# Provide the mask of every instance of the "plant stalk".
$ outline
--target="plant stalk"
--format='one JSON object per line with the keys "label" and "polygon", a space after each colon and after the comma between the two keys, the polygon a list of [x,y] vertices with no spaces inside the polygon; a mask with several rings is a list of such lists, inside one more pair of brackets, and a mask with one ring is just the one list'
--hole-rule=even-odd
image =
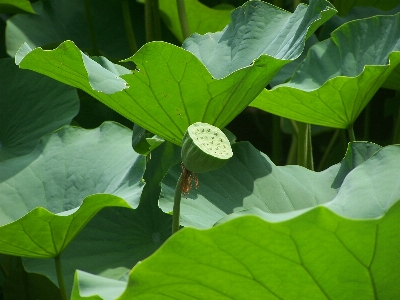
{"label": "plant stalk", "polygon": [[92,12],[91,9],[90,0],[84,0],[85,9],[86,17],[88,23],[88,27],[90,35],[92,47],[93,55],[100,55],[96,34],[94,25]]}
{"label": "plant stalk", "polygon": [[312,146],[312,142],[311,125],[307,123],[308,127],[307,145],[308,149],[307,154],[307,168],[311,169],[309,170],[314,170],[313,150]]}
{"label": "plant stalk", "polygon": [[58,283],[61,296],[61,299],[64,300],[68,300],[68,295],[65,284],[62,269],[62,267],[60,255],[58,255],[54,258],[55,262],[55,265]]}
{"label": "plant stalk", "polygon": [[173,212],[172,230],[172,234],[176,233],[179,229],[180,225],[180,208],[182,192],[181,190],[182,174],[181,174],[178,179],[175,191],[174,199]]}
{"label": "plant stalk", "polygon": [[312,163],[308,161],[310,156],[309,152],[310,150],[309,146],[310,142],[309,143],[310,135],[310,125],[302,122],[295,122],[297,123],[298,131],[298,141],[297,164],[304,167],[309,168],[310,168],[311,164]]}
{"label": "plant stalk", "polygon": [[298,129],[297,125],[295,121],[290,119],[290,123],[292,130],[292,136],[291,143],[287,159],[286,164],[287,165],[293,165],[297,163],[297,157],[296,157],[298,145]]}
{"label": "plant stalk", "polygon": [[161,40],[161,29],[159,11],[159,4],[158,0],[145,0],[145,19],[146,37],[146,41],[149,42],[157,40]]}
{"label": "plant stalk", "polygon": [[181,27],[183,40],[190,36],[190,31],[186,13],[184,0],[176,0],[178,11],[179,18]]}
{"label": "plant stalk", "polygon": [[132,53],[132,54],[136,53],[138,49],[133,29],[130,12],[129,1],[130,0],[122,0],[121,4],[126,34],[130,49]]}
{"label": "plant stalk", "polygon": [[347,131],[348,129],[348,131],[350,142],[352,142],[356,141],[355,135],[354,133],[353,124],[352,124],[348,127]]}

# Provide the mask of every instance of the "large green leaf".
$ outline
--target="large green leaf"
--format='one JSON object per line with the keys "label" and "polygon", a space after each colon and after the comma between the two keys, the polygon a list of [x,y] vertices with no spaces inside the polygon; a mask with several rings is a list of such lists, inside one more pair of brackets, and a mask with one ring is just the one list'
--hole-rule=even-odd
{"label": "large green leaf", "polygon": [[[122,284],[115,285],[111,282],[103,283],[102,288],[95,285],[102,279],[90,277],[82,272],[77,273],[72,299],[237,299],[396,299],[400,297],[399,273],[400,263],[398,256],[400,241],[397,234],[400,229],[400,203],[398,200],[381,218],[360,220],[344,218],[333,213],[325,207],[317,207],[295,218],[285,221],[279,221],[279,214],[274,222],[263,221],[254,216],[241,217],[208,230],[183,229],[173,236],[152,256],[134,267],[129,277],[128,285],[124,293],[120,296]],[[362,199],[357,199],[357,207],[363,206]],[[111,285],[115,290],[110,289],[107,285]]]}
{"label": "large green leaf", "polygon": [[106,123],[94,130],[65,127],[53,134],[45,136],[34,151],[27,155],[14,158],[0,163],[0,193],[1,197],[0,208],[0,253],[30,257],[53,257],[61,253],[68,244],[97,212],[108,206],[137,207],[143,186],[142,178],[146,159],[131,150],[131,131],[115,123]]}
{"label": "large green leaf", "polygon": [[10,13],[23,12],[34,13],[34,11],[29,1],[27,0],[0,0],[0,12],[3,13]]}
{"label": "large green leaf", "polygon": [[292,79],[287,83],[275,87],[270,91],[264,90],[250,105],[277,115],[307,123],[338,128],[347,128],[352,125],[360,113],[393,70],[400,64],[400,13],[393,16],[380,16],[356,21],[345,24],[332,33],[332,37],[311,47],[305,61],[300,65]]}
{"label": "large green leaf", "polygon": [[[34,70],[73,86],[84,90],[130,120],[153,133],[180,146],[182,137],[187,127],[194,122],[201,121],[223,128],[248,105],[260,92],[281,67],[300,54],[304,46],[305,39],[335,12],[328,2],[321,0],[311,1],[309,8],[303,6],[293,14],[283,12],[287,21],[296,22],[291,26],[285,28],[285,36],[281,36],[281,24],[271,23],[269,17],[278,11],[275,7],[261,2],[249,2],[237,10],[231,24],[221,33],[214,34],[220,36],[219,43],[222,48],[215,48],[215,58],[225,54],[228,49],[227,41],[234,43],[241,43],[244,48],[243,52],[232,45],[232,50],[243,54],[233,57],[231,62],[223,61],[230,66],[232,74],[223,78],[211,72],[190,52],[178,47],[162,42],[154,42],[146,44],[129,60],[134,62],[137,69],[131,74],[121,75],[130,88],[112,95],[106,95],[93,91],[89,84],[82,61],[83,53],[71,42],[65,42],[53,51],[44,51],[38,48],[28,53],[23,46],[16,56],[19,67]],[[265,51],[268,44],[259,42],[258,39],[279,39],[287,36],[278,52],[270,53]],[[258,32],[252,39],[247,39],[241,34],[242,30],[253,33]],[[253,14],[256,22],[245,22]],[[264,23],[263,30],[257,32],[258,25]],[[200,37],[196,36],[192,38],[196,45]],[[260,15],[260,11],[268,14],[265,16]],[[246,51],[254,47],[257,51]],[[239,32],[236,38],[234,32]],[[121,89],[116,86],[114,90]],[[246,10],[246,14],[240,12]],[[272,57],[275,53],[278,57]]]}
{"label": "large green leaf", "polygon": [[[205,34],[209,32],[214,32],[222,30],[230,21],[230,12],[234,7],[228,5],[215,8],[211,8],[206,6],[197,0],[185,0],[185,7],[189,28],[191,33]],[[159,8],[161,12],[161,16],[164,22],[173,33],[177,37],[179,41],[183,42],[182,31],[180,23],[176,1],[166,0],[159,0]]]}
{"label": "large green leaf", "polygon": [[[60,43],[66,40],[72,40],[82,49],[94,55],[105,55],[110,58],[117,59],[121,59],[127,57],[132,54],[125,36],[125,28],[121,0],[116,1],[102,0],[92,1],[70,0],[48,0],[44,1],[38,1],[32,4],[36,14],[34,15],[18,14],[12,17],[7,20],[6,37],[6,41],[7,53],[13,57],[21,45],[26,42],[33,48],[39,47],[53,48]],[[129,1],[131,9],[132,17],[136,22],[133,23],[138,45],[144,44],[144,31],[143,12],[140,4],[133,1]],[[89,3],[89,7],[85,7],[85,3]]]}
{"label": "large green leaf", "polygon": [[118,76],[131,73],[128,69],[113,64],[104,57],[96,57],[92,59],[78,49],[72,41],[63,42],[55,51],[45,51],[41,48],[31,49],[29,45],[25,43],[21,46],[15,57],[16,64],[23,68],[24,65],[40,66],[42,74],[49,76],[59,81],[84,90],[88,90],[97,93],[111,94],[127,88],[126,82]]}
{"label": "large green leaf", "polygon": [[47,77],[28,71],[19,69],[14,63],[12,59],[2,59],[0,62],[0,91],[0,161],[14,156],[26,154],[33,150],[41,137],[69,123],[78,112],[79,108],[79,101],[76,90]]}
{"label": "large green leaf", "polygon": [[[378,15],[393,15],[400,12],[400,3],[398,6],[389,11],[384,11],[376,9],[372,7],[356,7],[351,10],[346,16],[342,17],[335,15],[323,25],[322,29],[319,34],[320,39],[323,40],[329,38],[332,31],[345,23],[358,19],[366,18]],[[399,86],[400,76],[400,66],[397,66],[392,72],[383,84],[382,87],[396,90],[400,90],[400,84]]]}
{"label": "large green leaf", "polygon": [[[273,164],[267,156],[261,153],[249,144],[242,142],[232,146],[234,155],[228,163],[220,169],[212,172],[199,174],[199,188],[191,190],[188,196],[182,199],[181,210],[181,225],[202,228],[210,227],[223,218],[230,218],[239,214],[257,214],[267,219],[272,218],[278,213],[284,213],[288,218],[303,213],[303,211],[322,204],[344,217],[362,218],[371,217],[369,213],[373,210],[375,218],[385,213],[385,208],[396,200],[400,198],[399,177],[396,175],[400,166],[400,146],[389,146],[380,150],[379,146],[368,143],[359,143],[351,144],[344,160],[339,164],[333,166],[322,172],[314,172],[299,166],[288,166],[278,167]],[[160,207],[167,212],[172,212],[175,186],[180,172],[179,167],[173,167],[164,179],[160,199]],[[358,199],[363,199],[363,207],[356,206]]]}
{"label": "large green leaf", "polygon": [[[171,235],[171,216],[162,212],[157,204],[160,191],[160,181],[171,166],[179,162],[180,156],[180,148],[170,143],[166,142],[153,151],[150,159],[146,166],[144,177],[146,184],[141,195],[141,202],[136,210],[121,208],[106,208],[97,214],[85,227],[63,252],[61,258],[66,286],[68,290],[72,289],[74,273],[78,269],[94,274],[118,280],[125,276],[134,265],[154,252]],[[57,279],[53,259],[36,259],[24,258],[23,263],[26,270],[31,273],[44,274],[57,285]]]}
{"label": "large green leaf", "polygon": [[308,7],[302,4],[297,7],[293,14],[259,1],[251,1],[231,12],[231,22],[223,31],[212,34],[201,35],[195,34],[185,40],[183,47],[191,52],[199,58],[215,78],[222,78],[242,68],[247,67],[252,64],[257,64],[258,60],[264,56],[269,56],[279,60],[293,61],[302,53],[306,39],[322,24],[337,12],[329,2],[322,0],[313,0]]}

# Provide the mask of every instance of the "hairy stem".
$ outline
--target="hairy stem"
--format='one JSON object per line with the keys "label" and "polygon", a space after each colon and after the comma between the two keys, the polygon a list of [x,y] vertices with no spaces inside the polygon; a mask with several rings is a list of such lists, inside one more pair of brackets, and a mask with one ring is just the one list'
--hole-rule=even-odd
{"label": "hairy stem", "polygon": [[130,12],[129,1],[130,0],[122,0],[121,4],[126,34],[130,49],[132,53],[133,54],[137,52],[137,45],[133,29]]}
{"label": "hairy stem", "polygon": [[55,262],[55,265],[58,283],[62,300],[68,300],[68,294],[66,288],[62,271],[62,266],[61,262],[60,255],[58,255],[54,258]]}
{"label": "hairy stem", "polygon": [[86,17],[88,23],[88,27],[90,35],[92,47],[93,55],[100,55],[96,34],[94,25],[92,12],[91,9],[90,0],[86,0],[84,1]]}
{"label": "hairy stem", "polygon": [[187,14],[186,13],[184,0],[176,0],[178,11],[179,18],[181,27],[183,40],[184,40],[190,35],[190,31],[187,18]]}
{"label": "hairy stem", "polygon": [[178,179],[175,191],[174,199],[173,212],[172,230],[172,234],[176,233],[179,229],[180,223],[180,206],[182,193],[181,188],[182,178],[182,174],[181,174]]}

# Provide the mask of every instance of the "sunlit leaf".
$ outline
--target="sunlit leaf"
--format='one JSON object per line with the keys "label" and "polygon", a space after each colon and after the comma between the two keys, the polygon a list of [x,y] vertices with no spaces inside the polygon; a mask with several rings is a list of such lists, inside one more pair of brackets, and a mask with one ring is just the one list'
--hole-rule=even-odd
{"label": "sunlit leaf", "polygon": [[[129,89],[110,95],[96,92],[90,87],[81,58],[83,53],[71,42],[64,42],[54,51],[44,51],[38,48],[27,54],[23,52],[17,53],[17,60],[21,68],[27,68],[47,75],[68,84],[82,89],[130,120],[151,132],[179,146],[184,133],[189,125],[198,121],[204,122],[223,128],[249,104],[262,90],[281,67],[301,54],[306,38],[310,35],[325,21],[336,12],[326,0],[311,1],[310,6],[301,5],[293,14],[278,9],[282,19],[289,23],[282,32],[281,24],[269,18],[278,11],[276,7],[260,2],[249,2],[234,12],[232,22],[223,32],[204,36],[193,36],[185,41],[188,51],[164,42],[154,42],[146,44],[132,57],[127,60],[135,63],[136,69],[133,73],[119,76],[128,83]],[[193,52],[198,56],[200,50],[195,48],[201,40],[208,39],[210,35],[217,38],[210,44],[205,43],[206,53],[199,59],[189,51]],[[211,68],[210,61],[203,61],[204,56],[213,52],[208,56],[218,60],[223,72],[215,72],[215,66]],[[227,60],[225,56],[230,50],[238,54]],[[271,47],[271,40],[282,40],[282,42]],[[246,39],[246,32],[251,34],[252,39]],[[246,22],[249,17],[256,22]],[[236,47],[237,42],[244,47]],[[270,42],[259,42],[264,39]],[[113,86],[113,90],[121,89]],[[262,24],[262,30],[257,29]]]}

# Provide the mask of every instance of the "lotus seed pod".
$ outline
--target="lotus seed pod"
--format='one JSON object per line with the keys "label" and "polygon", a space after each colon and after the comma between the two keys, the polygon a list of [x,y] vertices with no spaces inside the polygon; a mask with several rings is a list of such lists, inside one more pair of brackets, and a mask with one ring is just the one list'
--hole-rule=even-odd
{"label": "lotus seed pod", "polygon": [[228,139],[222,131],[218,128],[209,124],[197,122],[189,126],[182,140],[182,152],[181,150],[182,162],[186,169],[194,173],[200,173],[212,171],[221,168],[233,155],[233,153]]}

